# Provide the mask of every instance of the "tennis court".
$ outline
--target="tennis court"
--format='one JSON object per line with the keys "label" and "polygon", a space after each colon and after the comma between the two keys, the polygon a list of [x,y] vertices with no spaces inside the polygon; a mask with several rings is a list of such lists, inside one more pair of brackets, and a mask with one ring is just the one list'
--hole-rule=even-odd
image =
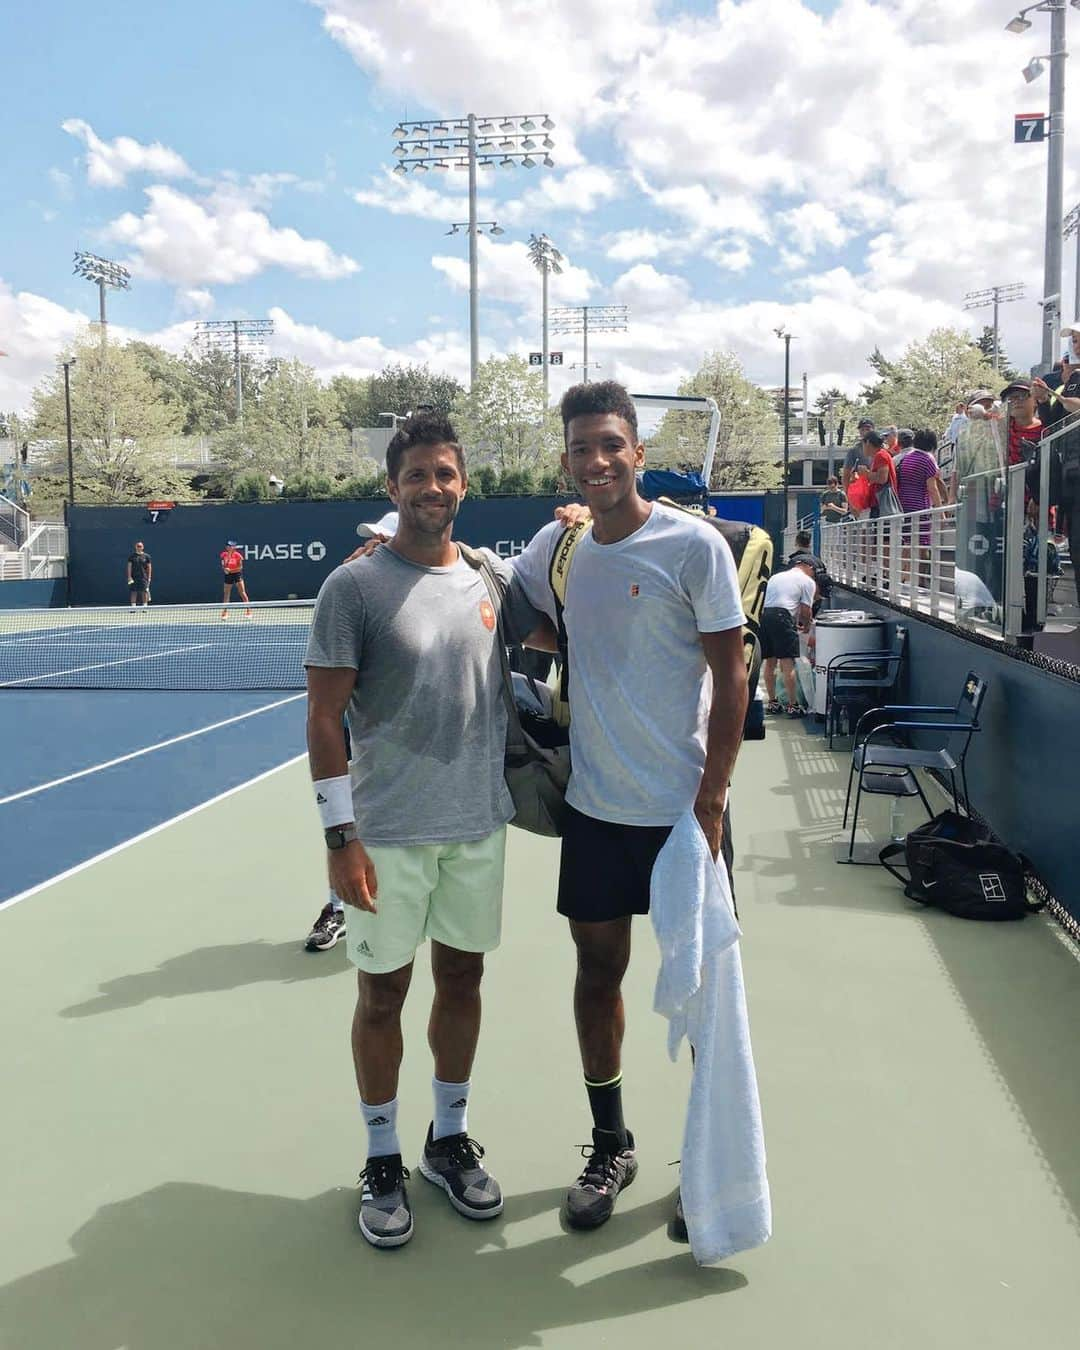
{"label": "tennis court", "polygon": [[[642,1169],[609,1225],[593,1234],[563,1233],[557,1211],[588,1130],[569,1003],[572,961],[564,924],[553,914],[557,848],[512,830],[503,946],[488,962],[485,1018],[469,1120],[506,1192],[505,1214],[488,1225],[463,1220],[414,1172],[415,1240],[397,1252],[368,1248],[355,1224],[363,1141],[347,1046],[354,985],[342,948],[310,956],[301,941],[323,898],[322,848],[302,764],[304,703],[291,692],[10,689],[0,691],[4,907],[0,911],[5,1101],[0,1120],[8,1217],[0,1241],[0,1343],[8,1350],[190,1350],[458,1343],[487,1350],[532,1346],[943,1347],[1074,1347],[1080,1312],[1080,1159],[1075,1132],[1080,1113],[1080,965],[1049,921],[979,926],[909,911],[883,873],[834,866],[831,847],[843,802],[843,761],[792,723],[743,750],[735,796],[736,879],[775,1210],[774,1240],[713,1270],[701,1270],[667,1235],[688,1069],[665,1058],[666,1025],[649,1010],[657,958],[647,924],[639,924],[627,991],[626,1099]],[[430,1066],[424,1035],[431,980],[419,971],[406,1010],[401,1127],[407,1150],[418,1153],[429,1116]]]}

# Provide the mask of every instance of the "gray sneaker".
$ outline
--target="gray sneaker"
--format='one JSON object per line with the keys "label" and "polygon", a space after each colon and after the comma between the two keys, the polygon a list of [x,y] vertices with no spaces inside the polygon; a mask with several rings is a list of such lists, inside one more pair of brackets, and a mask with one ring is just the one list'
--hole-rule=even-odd
{"label": "gray sneaker", "polygon": [[407,1243],[413,1235],[413,1218],[404,1184],[411,1174],[403,1166],[400,1154],[370,1157],[359,1179],[363,1184],[359,1221],[361,1232],[369,1243],[377,1247],[395,1247]]}
{"label": "gray sneaker", "polygon": [[452,1206],[460,1213],[470,1218],[480,1220],[492,1218],[503,1212],[503,1198],[498,1183],[481,1164],[485,1149],[464,1133],[433,1140],[433,1130],[430,1124],[419,1166],[420,1173],[429,1181],[445,1190]]}
{"label": "gray sneaker", "polygon": [[613,1212],[616,1199],[621,1190],[632,1184],[638,1169],[633,1136],[627,1131],[627,1146],[619,1149],[617,1136],[593,1129],[593,1146],[582,1145],[582,1153],[587,1159],[586,1167],[567,1193],[564,1209],[564,1216],[569,1226],[578,1229],[593,1229],[606,1222]]}

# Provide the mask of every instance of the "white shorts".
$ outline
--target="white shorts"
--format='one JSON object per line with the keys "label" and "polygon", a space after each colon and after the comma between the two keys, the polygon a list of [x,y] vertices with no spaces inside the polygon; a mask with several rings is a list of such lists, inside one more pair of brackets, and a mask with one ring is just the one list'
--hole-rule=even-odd
{"label": "white shorts", "polygon": [[376,869],[377,889],[377,913],[347,908],[346,943],[348,957],[359,969],[372,974],[388,973],[410,964],[424,939],[431,939],[456,950],[481,953],[494,950],[500,942],[506,826],[474,842],[399,846],[365,846]]}

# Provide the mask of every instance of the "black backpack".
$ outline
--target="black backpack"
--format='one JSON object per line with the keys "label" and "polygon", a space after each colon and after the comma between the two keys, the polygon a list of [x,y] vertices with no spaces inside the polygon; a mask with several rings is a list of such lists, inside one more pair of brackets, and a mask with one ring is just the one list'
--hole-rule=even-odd
{"label": "black backpack", "polygon": [[[884,867],[904,885],[907,898],[960,918],[993,921],[1016,920],[1041,910],[1044,904],[1028,901],[1025,882],[1026,860],[994,840],[988,828],[971,819],[948,809],[908,834],[904,841],[887,845],[878,856]],[[903,853],[910,877],[905,877],[889,860]]]}

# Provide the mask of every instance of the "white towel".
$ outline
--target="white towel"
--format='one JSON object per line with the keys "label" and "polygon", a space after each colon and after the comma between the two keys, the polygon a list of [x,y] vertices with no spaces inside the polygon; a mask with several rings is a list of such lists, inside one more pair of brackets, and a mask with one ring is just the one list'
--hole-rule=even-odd
{"label": "white towel", "polygon": [[662,955],[653,1008],[669,1019],[669,1053],[674,1060],[684,1035],[694,1049],[694,1067],[681,1156],[681,1195],[692,1252],[699,1265],[714,1264],[735,1253],[763,1244],[771,1235],[771,1206],[765,1166],[765,1149],[738,940],[740,936],[725,867],[714,860],[693,810],[681,817],[658,856],[651,877],[650,914]]}

